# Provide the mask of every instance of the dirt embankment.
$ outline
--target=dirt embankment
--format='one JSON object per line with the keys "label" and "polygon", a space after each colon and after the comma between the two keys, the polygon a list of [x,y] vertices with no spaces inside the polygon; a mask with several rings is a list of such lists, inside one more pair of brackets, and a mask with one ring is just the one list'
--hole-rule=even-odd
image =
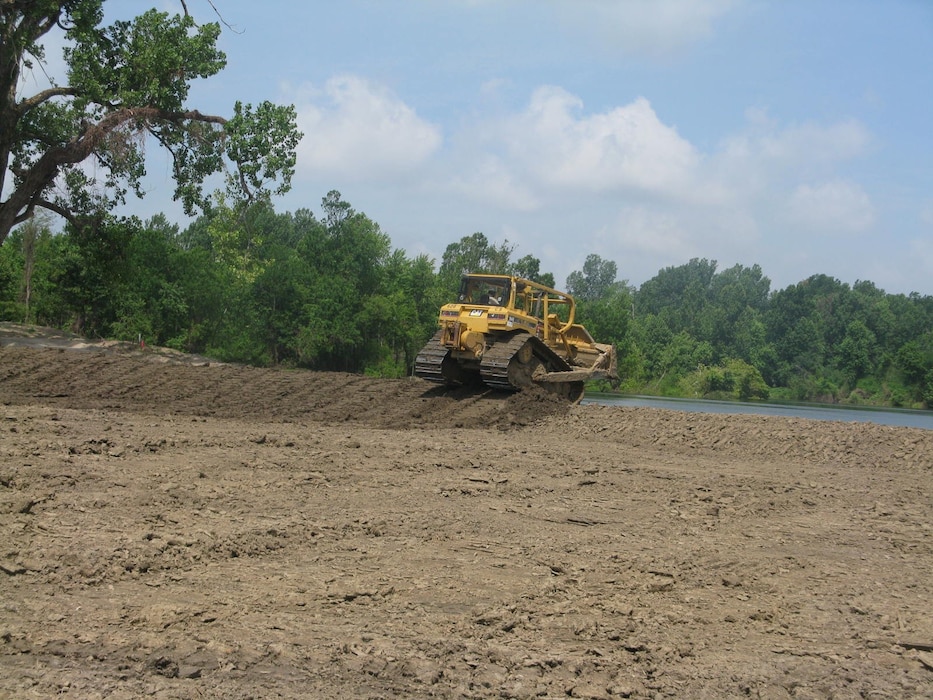
{"label": "dirt embankment", "polygon": [[879,698],[933,697],[933,534],[933,432],[871,425],[567,405],[541,395],[447,392],[417,380],[385,381],[350,375],[245,368],[120,344],[91,344],[0,328],[0,697],[302,697],[597,698],[624,697]]}

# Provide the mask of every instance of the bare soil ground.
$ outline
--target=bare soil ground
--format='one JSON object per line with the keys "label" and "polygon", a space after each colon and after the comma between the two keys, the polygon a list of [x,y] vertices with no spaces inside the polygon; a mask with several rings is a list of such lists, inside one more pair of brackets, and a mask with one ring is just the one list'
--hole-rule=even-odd
{"label": "bare soil ground", "polygon": [[417,380],[378,380],[350,375],[238,367],[126,344],[99,343],[8,325],[0,327],[0,697],[19,698],[568,698],[933,698],[933,431],[767,417],[688,414],[650,409],[566,405],[544,396],[450,393]]}

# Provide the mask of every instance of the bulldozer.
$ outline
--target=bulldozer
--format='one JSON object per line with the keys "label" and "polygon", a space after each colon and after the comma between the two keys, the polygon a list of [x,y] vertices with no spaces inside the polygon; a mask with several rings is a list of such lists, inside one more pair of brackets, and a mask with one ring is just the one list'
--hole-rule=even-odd
{"label": "bulldozer", "polygon": [[583,398],[586,381],[596,379],[618,380],[616,350],[613,345],[597,343],[582,325],[575,323],[575,299],[570,295],[521,277],[487,274],[467,274],[462,278],[457,301],[442,306],[438,317],[439,329],[416,356],[414,374],[424,379],[453,386],[478,383],[500,390],[518,391],[534,386],[539,386],[576,404]]}

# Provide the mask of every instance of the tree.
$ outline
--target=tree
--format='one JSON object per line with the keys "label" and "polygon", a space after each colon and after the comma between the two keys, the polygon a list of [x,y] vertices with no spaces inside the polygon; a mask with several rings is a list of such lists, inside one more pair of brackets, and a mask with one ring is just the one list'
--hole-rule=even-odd
{"label": "tree", "polygon": [[127,299],[123,293],[132,274],[130,250],[133,239],[139,232],[142,223],[137,220],[129,219],[122,222],[111,222],[107,225],[93,228],[70,228],[64,237],[65,246],[61,255],[60,267],[53,278],[70,313],[69,325],[72,329],[89,337],[108,337],[114,320],[121,314],[125,314]]}
{"label": "tree", "polygon": [[540,273],[540,260],[532,255],[525,255],[512,266],[513,273],[517,276],[530,280],[551,288],[555,288],[554,274],[549,272],[545,273]]}
{"label": "tree", "polygon": [[636,311],[639,315],[648,314],[658,315],[666,322],[673,334],[685,330],[698,339],[711,340],[706,313],[708,309],[711,287],[718,261],[693,258],[685,265],[664,268],[653,278],[642,284],[636,296]]}
{"label": "tree", "polygon": [[850,381],[854,382],[871,373],[875,366],[875,357],[877,353],[877,341],[874,333],[861,321],[852,321],[847,328],[845,336],[837,350],[837,360],[839,367]]}
{"label": "tree", "polygon": [[624,282],[615,282],[598,298],[591,300],[582,300],[578,302],[577,318],[599,342],[610,343],[620,346],[625,343],[630,329],[633,299],[632,294],[633,290]]}
{"label": "tree", "polygon": [[59,283],[65,259],[75,249],[67,235],[53,235],[41,217],[37,217],[14,230],[6,244],[0,248],[0,312],[4,320],[62,327],[70,321],[71,314],[64,300],[64,290]]}
{"label": "tree", "polygon": [[568,293],[584,301],[595,300],[605,296],[616,279],[617,267],[615,262],[608,260],[604,260],[598,255],[590,253],[585,260],[582,271],[572,271],[566,281]]}
{"label": "tree", "polygon": [[736,320],[731,333],[732,337],[731,349],[737,357],[753,365],[763,372],[770,373],[774,368],[775,359],[773,347],[766,340],[767,330],[761,315],[755,308],[747,307]]}
{"label": "tree", "polygon": [[508,274],[511,267],[509,262],[513,247],[506,241],[499,245],[490,244],[484,233],[478,232],[448,245],[443,255],[439,271],[441,286],[451,294],[456,292],[462,275],[469,273],[481,273]]}
{"label": "tree", "polygon": [[753,366],[741,360],[732,358],[716,366],[701,366],[684,378],[682,385],[685,394],[706,398],[731,399],[745,401],[753,399],[768,399],[769,389],[759,371]]}
{"label": "tree", "polygon": [[251,302],[257,312],[255,316],[263,344],[270,362],[277,364],[288,358],[294,351],[298,330],[305,319],[304,308],[311,302],[310,283],[310,271],[293,249],[282,246],[272,251],[273,256],[251,286]]}
{"label": "tree", "polygon": [[[29,322],[31,317],[31,304],[33,296],[33,281],[36,264],[36,253],[37,241],[44,236],[50,235],[47,216],[42,215],[33,218],[18,229],[14,238],[13,251],[7,251],[5,255],[7,274],[10,278],[8,283],[12,288],[4,295],[4,272],[0,269],[0,298],[7,296],[12,306],[21,305],[21,313],[7,314],[18,321]],[[16,260],[16,270],[9,266]],[[13,280],[14,276],[21,279]],[[0,268],[5,267],[0,262]]]}
{"label": "tree", "polygon": [[[188,214],[210,205],[202,187],[207,177],[234,164],[227,177],[227,189],[234,200],[260,200],[288,190],[295,163],[295,148],[301,136],[296,127],[294,107],[263,103],[255,107],[237,102],[230,118],[202,113],[186,104],[191,81],[215,75],[225,67],[226,57],[216,46],[220,31],[219,22],[197,25],[186,9],[181,16],[150,10],[131,20],[103,26],[103,0],[13,1],[0,2],[0,190],[5,198],[0,203],[0,245],[14,226],[31,218],[38,209],[47,209],[75,223],[100,219],[101,214],[124,202],[128,188],[142,198],[141,180],[145,174],[144,145],[150,136],[171,154],[176,196]],[[25,71],[45,68],[44,38],[57,26],[64,31],[67,84],[55,84],[30,95],[19,95]],[[103,175],[100,183],[79,165],[92,156]]]}
{"label": "tree", "polygon": [[35,265],[35,245],[41,229],[48,229],[44,222],[37,217],[27,222],[22,228],[22,250],[24,262],[23,275],[23,301],[25,308],[25,317],[24,321],[28,321],[32,289],[32,282]]}
{"label": "tree", "polygon": [[18,303],[19,296],[18,292],[19,286],[18,281],[22,278],[23,258],[20,245],[9,245],[0,249],[0,320],[14,319],[18,321],[23,320],[23,314]]}
{"label": "tree", "polygon": [[384,298],[374,301],[375,297],[387,297],[385,283],[386,267],[391,255],[391,241],[376,223],[343,201],[339,192],[331,190],[322,201],[323,214],[320,221],[304,210],[295,217],[296,231],[301,237],[296,250],[309,273],[307,284],[307,301],[304,305],[301,325],[292,344],[298,364],[324,370],[362,371],[379,351],[378,346],[382,329],[372,326],[374,318],[392,318],[392,313],[387,311]]}
{"label": "tree", "polygon": [[[770,291],[770,280],[762,274],[761,268],[757,265],[748,268],[736,265],[715,275],[711,281],[704,317],[697,326],[700,337],[710,340],[719,351],[729,356],[736,356],[749,361],[754,352],[748,348],[743,348],[739,336],[743,331],[743,320],[757,319],[759,313],[766,309]],[[750,340],[747,334],[750,329],[746,327],[745,344]],[[761,341],[764,336],[762,323]]]}

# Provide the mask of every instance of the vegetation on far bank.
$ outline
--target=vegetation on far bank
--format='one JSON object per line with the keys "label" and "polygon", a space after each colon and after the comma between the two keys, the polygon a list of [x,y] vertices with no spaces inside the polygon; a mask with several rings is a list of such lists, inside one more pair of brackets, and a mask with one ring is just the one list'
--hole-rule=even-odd
{"label": "vegetation on far bank", "polygon": [[652,395],[760,400],[794,400],[923,408],[933,407],[933,296],[887,294],[867,280],[850,285],[820,274],[775,291],[759,266],[738,265],[719,271],[715,261],[698,259],[662,270],[639,287],[617,280],[617,265],[594,254],[561,285],[530,255],[516,259],[508,242],[492,243],[480,232],[448,244],[441,261],[395,249],[378,224],[343,200],[338,192],[329,192],[316,216],[310,209],[278,214],[268,203],[239,208],[221,203],[183,230],[160,215],[148,221],[108,219],[92,229],[70,227],[57,235],[39,218],[16,228],[0,250],[0,320],[48,325],[96,337],[145,342],[247,364],[292,366],[394,377],[410,374],[416,353],[434,330],[439,306],[455,294],[461,274],[468,271],[509,272],[565,289],[578,299],[578,317],[598,340],[617,344],[622,391]]}

